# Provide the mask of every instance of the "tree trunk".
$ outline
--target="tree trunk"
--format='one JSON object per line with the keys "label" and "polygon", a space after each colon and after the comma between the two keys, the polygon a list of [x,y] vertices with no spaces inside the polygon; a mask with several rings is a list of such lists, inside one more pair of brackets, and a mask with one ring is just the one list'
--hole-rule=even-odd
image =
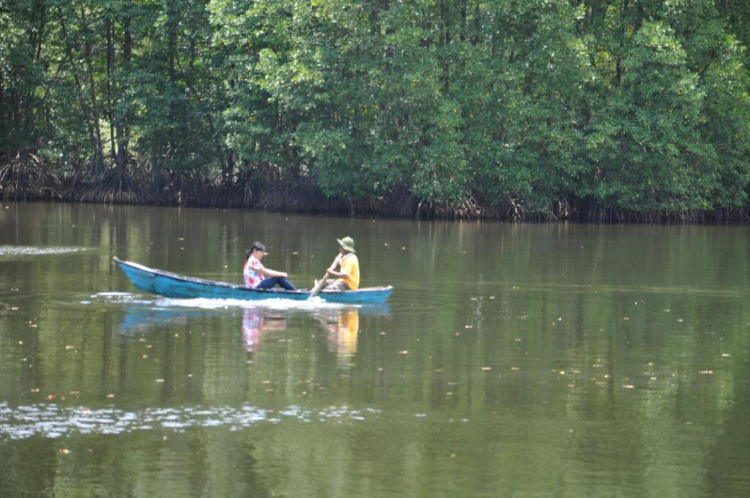
{"label": "tree trunk", "polygon": [[99,113],[97,97],[96,84],[94,78],[93,48],[89,36],[93,36],[88,31],[88,23],[82,6],[80,12],[82,25],[86,27],[85,35],[84,52],[90,88],[90,92],[92,115],[92,124],[95,141],[95,156],[96,174],[103,174],[103,149],[99,119]]}
{"label": "tree trunk", "polygon": [[[65,40],[65,51],[69,60],[73,77],[76,85],[79,103],[88,130],[93,152],[97,151],[97,144],[94,130],[85,100],[82,86],[75,63],[76,58],[74,57],[68,32],[67,25],[65,21],[65,15],[60,8],[60,24],[63,36]],[[94,163],[94,170],[98,172],[99,165]]]}
{"label": "tree trunk", "polygon": [[441,55],[443,59],[442,68],[443,92],[446,96],[449,92],[450,88],[450,64],[449,59],[446,54],[447,49],[451,42],[451,35],[449,25],[449,8],[447,4],[448,0],[442,0],[440,6],[440,15],[442,23],[443,33],[441,44]]}
{"label": "tree trunk", "polygon": [[107,41],[107,46],[106,50],[107,58],[107,78],[106,87],[108,106],[108,117],[110,141],[110,156],[112,161],[116,163],[116,157],[117,149],[115,139],[115,130],[116,114],[115,105],[117,97],[117,88],[115,76],[115,66],[116,62],[115,58],[114,21],[108,17],[106,21]]}
{"label": "tree trunk", "polygon": [[[125,173],[128,159],[129,137],[129,133],[128,116],[122,116],[118,119],[117,128],[118,147],[117,154],[117,163],[118,175],[121,179]],[[122,66],[125,71],[129,71],[132,58],[132,52],[131,11],[133,7],[133,0],[128,0],[126,4],[126,13],[123,22],[123,49]]]}

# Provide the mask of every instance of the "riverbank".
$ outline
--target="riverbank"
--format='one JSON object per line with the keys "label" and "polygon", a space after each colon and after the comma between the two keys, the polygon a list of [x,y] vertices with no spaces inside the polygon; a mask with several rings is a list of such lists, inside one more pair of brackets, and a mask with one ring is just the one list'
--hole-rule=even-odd
{"label": "riverbank", "polygon": [[560,199],[544,210],[533,210],[510,199],[500,203],[472,198],[460,203],[431,203],[412,194],[407,187],[387,190],[380,197],[352,199],[347,193],[338,197],[326,197],[310,176],[296,175],[273,181],[255,179],[252,173],[235,173],[228,183],[220,175],[196,172],[153,175],[147,168],[135,168],[136,175],[113,168],[106,169],[98,175],[88,174],[89,168],[49,168],[34,155],[25,155],[0,167],[0,199],[12,201],[44,201],[230,208],[297,213],[387,217],[392,218],[487,220],[510,221],[571,221],[594,222],[698,223],[722,221],[745,221],[750,219],[750,206],[740,209],[698,209],[667,211],[659,210],[626,210],[613,208],[585,199]]}

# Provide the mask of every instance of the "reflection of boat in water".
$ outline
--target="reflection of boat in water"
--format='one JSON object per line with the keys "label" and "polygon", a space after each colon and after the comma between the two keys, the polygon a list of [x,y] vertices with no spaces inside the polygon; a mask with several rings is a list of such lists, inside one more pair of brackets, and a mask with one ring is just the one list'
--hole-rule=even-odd
{"label": "reflection of boat in water", "polygon": [[191,317],[205,314],[205,311],[197,311],[175,310],[131,306],[126,308],[126,313],[118,327],[118,333],[130,333],[140,331],[144,331],[156,327],[171,325],[185,325]]}
{"label": "reflection of boat in water", "polygon": [[[247,288],[239,285],[184,276],[146,267],[139,264],[114,258],[117,264],[131,281],[135,287],[146,292],[173,298],[238,299],[242,300],[287,299],[299,301],[307,300],[311,293],[305,290],[292,291],[271,289],[264,290]],[[384,303],[394,290],[391,286],[383,287],[362,288],[355,291],[324,291],[319,293],[318,297],[327,302],[350,304],[377,303]]]}
{"label": "reflection of boat in water", "polygon": [[[389,317],[392,313],[387,303],[378,305],[349,306],[324,309],[316,308],[313,313],[315,318],[325,330],[328,349],[337,354],[339,360],[344,361],[356,354],[361,315],[365,317],[380,316]],[[125,315],[118,328],[118,334],[129,335],[135,332],[144,332],[154,329],[188,325],[191,319],[226,313],[226,309],[194,310],[157,308],[138,306],[127,306]],[[294,309],[282,310],[261,306],[242,308],[242,339],[244,349],[249,352],[256,352],[260,350],[264,335],[269,332],[286,330],[287,326],[288,312],[299,311]],[[236,310],[231,313],[235,320],[237,315]]]}

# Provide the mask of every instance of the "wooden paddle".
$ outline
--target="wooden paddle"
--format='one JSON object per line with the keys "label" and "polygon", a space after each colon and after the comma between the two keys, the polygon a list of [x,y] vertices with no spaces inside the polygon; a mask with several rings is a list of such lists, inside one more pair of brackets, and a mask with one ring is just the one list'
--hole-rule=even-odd
{"label": "wooden paddle", "polygon": [[[315,286],[311,292],[311,293],[308,299],[311,299],[318,295],[319,293],[325,285],[327,280],[328,274],[327,270],[326,272],[322,279]],[[331,266],[335,265],[339,256],[337,254],[337,256],[334,260]]]}

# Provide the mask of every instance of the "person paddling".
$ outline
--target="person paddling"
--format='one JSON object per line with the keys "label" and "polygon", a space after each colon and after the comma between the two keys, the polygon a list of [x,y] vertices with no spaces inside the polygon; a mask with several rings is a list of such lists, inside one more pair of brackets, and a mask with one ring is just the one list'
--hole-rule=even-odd
{"label": "person paddling", "polygon": [[[360,276],[359,262],[355,252],[353,239],[347,236],[342,239],[337,239],[339,246],[339,254],[327,271],[327,274],[337,278],[327,280],[325,290],[328,291],[337,291],[356,290],[359,288]],[[339,266],[339,271],[335,271],[336,266]]]}
{"label": "person paddling", "polygon": [[265,245],[260,242],[255,242],[251,248],[246,253],[246,261],[243,270],[243,279],[247,288],[262,289],[270,289],[276,285],[280,286],[286,290],[298,290],[287,278],[288,274],[285,272],[281,272],[269,269],[263,266],[261,262],[266,250]]}

